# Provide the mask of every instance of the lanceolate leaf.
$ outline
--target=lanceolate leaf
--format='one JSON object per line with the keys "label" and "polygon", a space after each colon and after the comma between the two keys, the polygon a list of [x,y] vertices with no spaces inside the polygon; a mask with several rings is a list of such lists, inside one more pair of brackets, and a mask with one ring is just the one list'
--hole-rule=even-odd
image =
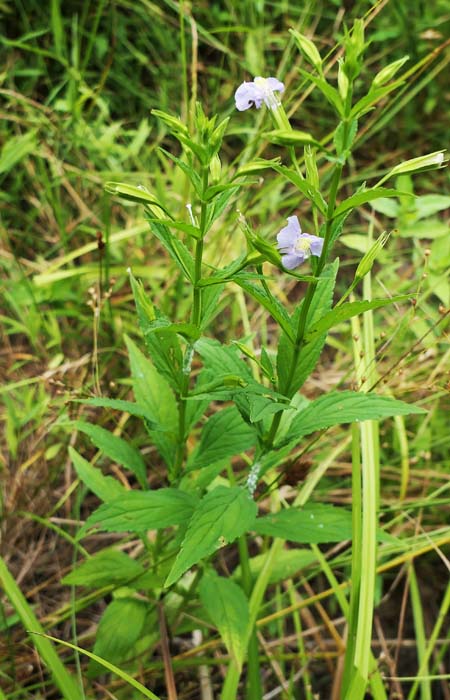
{"label": "lanceolate leaf", "polygon": [[83,533],[90,527],[95,527],[110,532],[143,532],[150,529],[158,529],[186,523],[191,516],[197,503],[197,497],[177,489],[164,488],[155,491],[141,492],[132,491],[126,492],[121,497],[99,507],[88,519],[83,528]]}
{"label": "lanceolate leaf", "polygon": [[92,465],[86,460],[73,448],[69,446],[69,453],[78,476],[83,483],[100,499],[107,502],[123,495],[127,492],[122,485],[112,477],[103,475],[100,469]]}
{"label": "lanceolate leaf", "polygon": [[335,208],[333,216],[335,218],[347,211],[355,208],[373,200],[381,198],[396,197],[407,194],[407,193],[398,191],[398,190],[379,187],[358,192],[342,202]]}
{"label": "lanceolate leaf", "polygon": [[299,543],[319,543],[336,542],[351,539],[352,533],[352,519],[351,512],[331,505],[319,504],[308,504],[302,508],[291,507],[270,515],[257,519],[253,529],[259,534],[277,537]]}
{"label": "lanceolate leaf", "polygon": [[169,586],[176,582],[186,570],[221,547],[232,542],[246,531],[252,528],[256,518],[257,510],[256,504],[249,495],[247,490],[240,487],[228,488],[224,486],[219,486],[205,496],[198,505],[190,521],[179,553],[166,581],[164,586]]}
{"label": "lanceolate leaf", "polygon": [[208,572],[202,579],[199,588],[200,599],[211,620],[217,628],[228,651],[241,669],[246,651],[246,630],[249,619],[249,612],[248,601],[241,587],[232,580],[219,576],[212,572]]}
{"label": "lanceolate leaf", "polygon": [[359,301],[346,303],[339,307],[333,309],[327,313],[318,321],[311,326],[308,330],[305,337],[305,342],[310,342],[316,338],[318,334],[324,333],[334,326],[344,321],[371,309],[376,309],[390,304],[404,301],[410,298],[410,295],[400,295],[385,299],[377,299],[370,301]]}
{"label": "lanceolate leaf", "polygon": [[141,486],[145,489],[147,487],[146,472],[146,467],[140,452],[125,440],[113,434],[108,430],[96,425],[82,421],[75,421],[74,426],[80,431],[88,435],[96,447],[113,460],[122,465],[134,473],[137,477]]}
{"label": "lanceolate leaf", "polygon": [[347,391],[334,392],[324,395],[312,402],[302,411],[293,418],[289,431],[289,443],[297,441],[302,437],[316,431],[335,425],[368,420],[376,420],[397,415],[418,414],[426,413],[425,409],[385,396],[379,396],[373,393],[367,393]]}
{"label": "lanceolate leaf", "polygon": [[208,466],[213,463],[238,454],[254,446],[257,439],[256,432],[246,424],[236,408],[232,406],[220,411],[208,419],[202,430],[200,443],[188,460],[187,469],[196,469]]}

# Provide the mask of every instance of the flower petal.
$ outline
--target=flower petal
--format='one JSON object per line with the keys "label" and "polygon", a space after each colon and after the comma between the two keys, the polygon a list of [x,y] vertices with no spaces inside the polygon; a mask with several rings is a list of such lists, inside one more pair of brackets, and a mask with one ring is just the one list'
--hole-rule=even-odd
{"label": "flower petal", "polygon": [[304,255],[300,253],[294,254],[282,255],[282,263],[285,268],[290,270],[293,269],[299,265],[305,260]]}
{"label": "flower petal", "polygon": [[294,246],[296,242],[298,237],[301,233],[301,228],[297,216],[292,216],[287,218],[288,225],[281,229],[277,236],[278,246],[279,249],[284,248],[290,248]]}
{"label": "flower petal", "polygon": [[280,81],[277,79],[273,77],[268,77],[267,80],[268,87],[273,91],[277,91],[281,93],[283,93],[285,88],[284,84]]}
{"label": "flower petal", "polygon": [[324,243],[324,239],[320,237],[315,236],[311,236],[313,239],[310,244],[311,255],[315,256],[320,257],[322,253]]}
{"label": "flower petal", "polygon": [[254,105],[258,108],[260,108],[264,97],[260,89],[252,82],[243,82],[237,89],[235,93],[235,100],[236,108],[240,111],[245,111]]}

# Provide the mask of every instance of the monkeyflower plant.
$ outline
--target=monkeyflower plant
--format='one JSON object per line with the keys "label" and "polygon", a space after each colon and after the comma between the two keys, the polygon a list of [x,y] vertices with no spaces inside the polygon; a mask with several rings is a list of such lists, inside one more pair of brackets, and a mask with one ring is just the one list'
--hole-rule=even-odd
{"label": "monkeyflower plant", "polygon": [[[88,537],[97,531],[130,534],[142,540],[141,556],[135,560],[122,551],[108,550],[88,559],[66,577],[67,584],[114,583],[117,592],[100,621],[94,651],[112,663],[122,663],[149,633],[149,622],[161,615],[173,622],[186,611],[202,634],[215,627],[230,657],[220,694],[221,700],[260,699],[265,691],[256,625],[278,562],[284,560],[287,542],[305,547],[350,540],[364,533],[367,551],[376,554],[377,516],[373,508],[358,510],[362,499],[355,497],[353,519],[351,510],[315,500],[314,488],[323,474],[320,466],[291,503],[273,495],[271,513],[265,495],[275,489],[280,469],[288,473],[297,456],[332,426],[424,413],[423,409],[379,392],[335,389],[308,399],[300,391],[317,365],[331,328],[364,312],[407,300],[406,296],[346,301],[349,292],[336,299],[335,284],[341,270],[333,248],[353,211],[373,200],[398,196],[398,190],[362,182],[350,195],[344,193],[340,180],[358,137],[359,122],[370,109],[399,86],[392,72],[373,82],[366,94],[354,99],[353,85],[360,75],[365,47],[363,25],[359,20],[344,39],[336,86],[325,77],[319,52],[309,38],[293,31],[296,45],[312,68],[301,76],[320,92],[337,119],[332,142],[293,129],[281,102],[289,102],[289,91],[277,77],[257,77],[238,86],[235,93],[236,111],[223,120],[207,116],[198,103],[192,129],[175,116],[156,110],[152,113],[181,147],[179,156],[162,148],[162,154],[185,174],[191,194],[187,216],[175,216],[150,188],[115,182],[106,184],[108,193],[143,205],[151,231],[178,272],[177,293],[190,303],[172,307],[184,310],[179,317],[158,306],[130,270],[129,275],[141,336],[137,339],[126,338],[134,399],[90,398],[86,405],[128,413],[141,419],[153,449],[150,461],[123,439],[89,423],[76,423],[105,455],[135,474],[135,486],[129,491],[119,480],[105,475],[73,448],[71,454],[78,476],[103,502],[85,522],[79,536]],[[366,688],[380,681],[370,647],[371,613],[365,604],[375,577],[375,558],[360,566],[360,584],[343,608],[350,629],[341,697],[363,698]],[[213,337],[218,306],[231,302],[227,290],[238,288],[277,325],[276,340],[256,348],[243,337],[225,343]],[[279,146],[292,162],[256,157],[235,170],[223,168],[219,156],[229,121],[252,120],[251,109],[264,110],[272,128],[263,126],[260,141]],[[246,215],[245,204],[255,182],[254,173],[271,174],[294,192],[299,206],[273,216],[271,236],[264,236]],[[222,267],[204,261],[213,233],[228,210],[232,214],[234,238],[241,237],[241,254]],[[302,281],[302,299],[290,307],[274,294],[269,283],[272,276]],[[374,244],[360,261],[351,288],[357,294],[359,282],[367,275],[382,244]],[[355,493],[365,493],[365,475],[355,471]],[[149,478],[155,462],[159,464],[157,486],[149,487]],[[223,567],[223,557],[235,548],[239,556]],[[107,633],[112,619],[116,621],[113,646]],[[431,161],[425,157],[426,165],[442,166],[443,154]],[[150,636],[146,642],[150,648],[159,640]],[[299,224],[300,203],[305,221]]]}

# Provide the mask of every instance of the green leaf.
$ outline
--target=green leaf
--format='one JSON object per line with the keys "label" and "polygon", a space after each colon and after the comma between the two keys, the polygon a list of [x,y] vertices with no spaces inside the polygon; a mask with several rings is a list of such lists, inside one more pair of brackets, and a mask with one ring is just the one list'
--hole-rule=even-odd
{"label": "green leaf", "polygon": [[[283,549],[278,554],[270,575],[269,583],[274,584],[297,575],[312,564],[317,561],[316,555],[309,549]],[[261,554],[251,558],[250,563],[250,570],[253,579],[257,579],[266,562],[267,554]],[[241,576],[241,568],[239,565],[233,572],[233,578],[238,580]],[[262,518],[255,521],[258,523]]]}
{"label": "green leaf", "polygon": [[206,229],[207,231],[214,222],[218,219],[232,199],[240,190],[241,186],[238,185],[223,192],[217,196],[215,198],[208,206]]}
{"label": "green leaf", "polygon": [[358,123],[356,119],[354,119],[347,125],[345,122],[341,121],[335,131],[333,140],[336,150],[338,156],[345,156],[350,150],[356,135],[358,127]]}
{"label": "green leaf", "polygon": [[367,420],[377,420],[398,415],[419,414],[425,414],[426,410],[386,396],[379,396],[373,393],[343,391],[341,392],[330,392],[313,401],[302,411],[293,418],[289,431],[289,441],[298,441],[301,437],[332,426],[354,422],[361,422]]}
{"label": "green leaf", "polygon": [[376,199],[392,197],[397,197],[405,194],[395,189],[391,189],[380,187],[376,187],[376,188],[360,191],[350,197],[339,204],[335,209],[333,215],[333,219],[340,215],[361,205]]}
{"label": "green leaf", "polygon": [[327,210],[327,206],[321,194],[311,183],[306,180],[301,178],[297,172],[285,166],[279,165],[273,165],[274,170],[288,179],[308,200],[312,202],[323,215],[326,216]]}
{"label": "green leaf", "polygon": [[111,476],[104,476],[100,470],[92,465],[86,460],[73,448],[69,446],[69,453],[78,476],[80,479],[97,497],[106,502],[121,496],[127,492],[122,485]]}
{"label": "green leaf", "polygon": [[109,431],[99,426],[82,421],[74,421],[74,427],[89,436],[95,446],[99,449],[111,459],[122,465],[134,473],[143,489],[147,488],[146,468],[145,463],[139,451],[125,440],[113,434]]}
{"label": "green leaf", "polygon": [[236,583],[228,578],[220,577],[214,572],[208,572],[203,577],[199,586],[199,593],[201,602],[209,617],[218,630],[221,637],[229,653],[233,658],[239,669],[241,669],[246,653],[246,630],[249,620],[249,610],[248,601],[241,587]]}
{"label": "green leaf", "polygon": [[214,463],[238,454],[254,446],[257,439],[256,432],[246,424],[236,408],[232,406],[221,410],[208,419],[202,429],[200,443],[188,459],[187,469],[191,470],[206,467]]}
{"label": "green leaf", "polygon": [[159,331],[162,325],[169,326],[171,321],[155,308],[147,296],[141,283],[130,273],[130,280],[135,302],[139,324],[146,346],[159,373],[163,375],[176,391],[180,390],[181,371],[183,362],[183,358],[177,334]]}
{"label": "green leaf", "polygon": [[312,144],[322,149],[321,143],[316,140],[310,133],[298,130],[285,130],[277,129],[265,133],[264,136],[269,142],[278,145],[299,145]]}
{"label": "green leaf", "polygon": [[426,218],[446,209],[450,208],[450,196],[448,195],[428,194],[430,195],[424,195],[417,197],[414,203],[417,213],[419,219]]}
{"label": "green leaf", "polygon": [[[112,663],[121,663],[134,654],[133,646],[143,633],[148,604],[144,601],[133,598],[119,598],[111,602],[103,613],[97,629],[94,653]],[[101,672],[101,667],[96,662],[90,661],[88,669],[88,676],[94,676]]]}
{"label": "green leaf", "polygon": [[338,307],[331,310],[309,328],[305,336],[305,342],[310,342],[314,340],[318,334],[324,333],[334,326],[342,322],[371,309],[377,309],[395,303],[404,301],[410,299],[412,295],[400,295],[385,299],[377,299],[370,301],[361,301],[345,303]]}
{"label": "green leaf", "polygon": [[[283,332],[280,337],[277,356],[277,370],[282,393],[292,396],[303,384],[313,370],[319,358],[326,340],[326,333],[318,334],[316,339],[302,347],[298,356],[291,379],[290,374],[290,369],[294,360],[295,347],[290,338]],[[309,311],[306,332],[328,312],[332,303],[335,280],[338,268],[338,259],[333,264],[327,265],[318,283]],[[303,300],[295,311],[291,323],[291,327],[297,327],[303,303]],[[286,386],[290,379],[290,386]]]}
{"label": "green leaf", "polygon": [[218,341],[212,339],[200,338],[197,342],[195,346],[196,351],[201,355],[206,368],[212,371],[213,375],[220,376],[225,374],[236,375],[242,379],[247,383],[254,381],[252,374],[246,363],[239,356],[236,346],[227,346],[222,344]]}
{"label": "green leaf", "polygon": [[338,542],[351,539],[352,535],[352,516],[350,511],[330,505],[320,504],[308,504],[302,508],[292,507],[257,519],[253,528],[258,534],[281,538],[299,543],[320,544],[318,543]]}
{"label": "green leaf", "polygon": [[78,585],[97,588],[109,584],[125,584],[130,580],[142,575],[145,571],[144,567],[138,562],[131,558],[121,551],[111,549],[101,551],[83,562],[61,580],[64,585]]}
{"label": "green leaf", "polygon": [[7,173],[21,161],[31,153],[35,153],[37,146],[36,136],[37,130],[32,130],[24,134],[17,136],[10,137],[5,141],[0,154],[0,174]]}
{"label": "green leaf", "polygon": [[191,516],[197,503],[197,499],[194,495],[186,493],[177,489],[163,488],[155,491],[141,492],[129,491],[120,497],[101,506],[90,515],[82,529],[83,534],[89,527],[97,527],[108,532],[134,532],[141,533],[147,530],[157,529],[184,524]]}
{"label": "green leaf", "polygon": [[148,217],[149,222],[152,233],[156,236],[187,279],[192,283],[194,278],[194,261],[192,256],[186,246],[179,240],[173,236],[168,228],[165,224],[157,223],[152,217]]}
{"label": "green leaf", "polygon": [[166,380],[157,371],[150,361],[144,356],[131,339],[125,337],[129,354],[133,383],[134,394],[138,403],[145,407],[147,416],[151,416],[151,422],[156,426],[149,425],[149,434],[165,461],[170,471],[174,461],[177,448],[178,416],[178,410],[174,394]]}
{"label": "green leaf", "polygon": [[99,397],[94,398],[78,399],[71,399],[75,403],[82,403],[91,406],[105,408],[109,408],[133,415],[137,417],[145,418],[152,421],[153,416],[149,413],[145,407],[133,402],[124,400]]}
{"label": "green leaf", "polygon": [[277,322],[287,336],[293,341],[294,339],[294,332],[288,315],[285,308],[281,305],[275,297],[269,296],[263,288],[253,284],[236,276],[235,282],[247,293],[251,296],[267,310]]}
{"label": "green leaf", "polygon": [[344,106],[341,98],[339,92],[324,79],[313,75],[302,69],[299,70],[302,76],[316,85],[329,102],[336,110],[341,117],[345,117],[344,110]]}
{"label": "green leaf", "polygon": [[201,500],[193,514],[188,526],[180,551],[165,583],[166,587],[170,586],[180,578],[187,569],[225,545],[232,542],[241,535],[252,527],[256,519],[257,507],[246,489],[239,487],[228,488],[224,486],[219,486],[209,493]]}

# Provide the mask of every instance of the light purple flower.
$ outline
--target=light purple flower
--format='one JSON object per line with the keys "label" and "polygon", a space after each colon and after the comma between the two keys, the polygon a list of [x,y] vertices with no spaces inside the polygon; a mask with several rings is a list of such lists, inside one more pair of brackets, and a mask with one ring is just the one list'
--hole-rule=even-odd
{"label": "light purple flower", "polygon": [[297,216],[287,217],[288,225],[281,230],[277,236],[278,245],[277,246],[282,256],[282,263],[285,268],[290,270],[293,269],[302,263],[312,255],[320,257],[323,247],[324,239],[314,235],[302,232]]}
{"label": "light purple flower", "polygon": [[284,90],[284,84],[274,77],[265,78],[256,76],[252,82],[243,82],[238,88],[235,93],[236,108],[240,111],[245,111],[254,105],[258,110],[264,102],[269,109],[276,109],[281,105],[274,93],[277,92],[282,93]]}

